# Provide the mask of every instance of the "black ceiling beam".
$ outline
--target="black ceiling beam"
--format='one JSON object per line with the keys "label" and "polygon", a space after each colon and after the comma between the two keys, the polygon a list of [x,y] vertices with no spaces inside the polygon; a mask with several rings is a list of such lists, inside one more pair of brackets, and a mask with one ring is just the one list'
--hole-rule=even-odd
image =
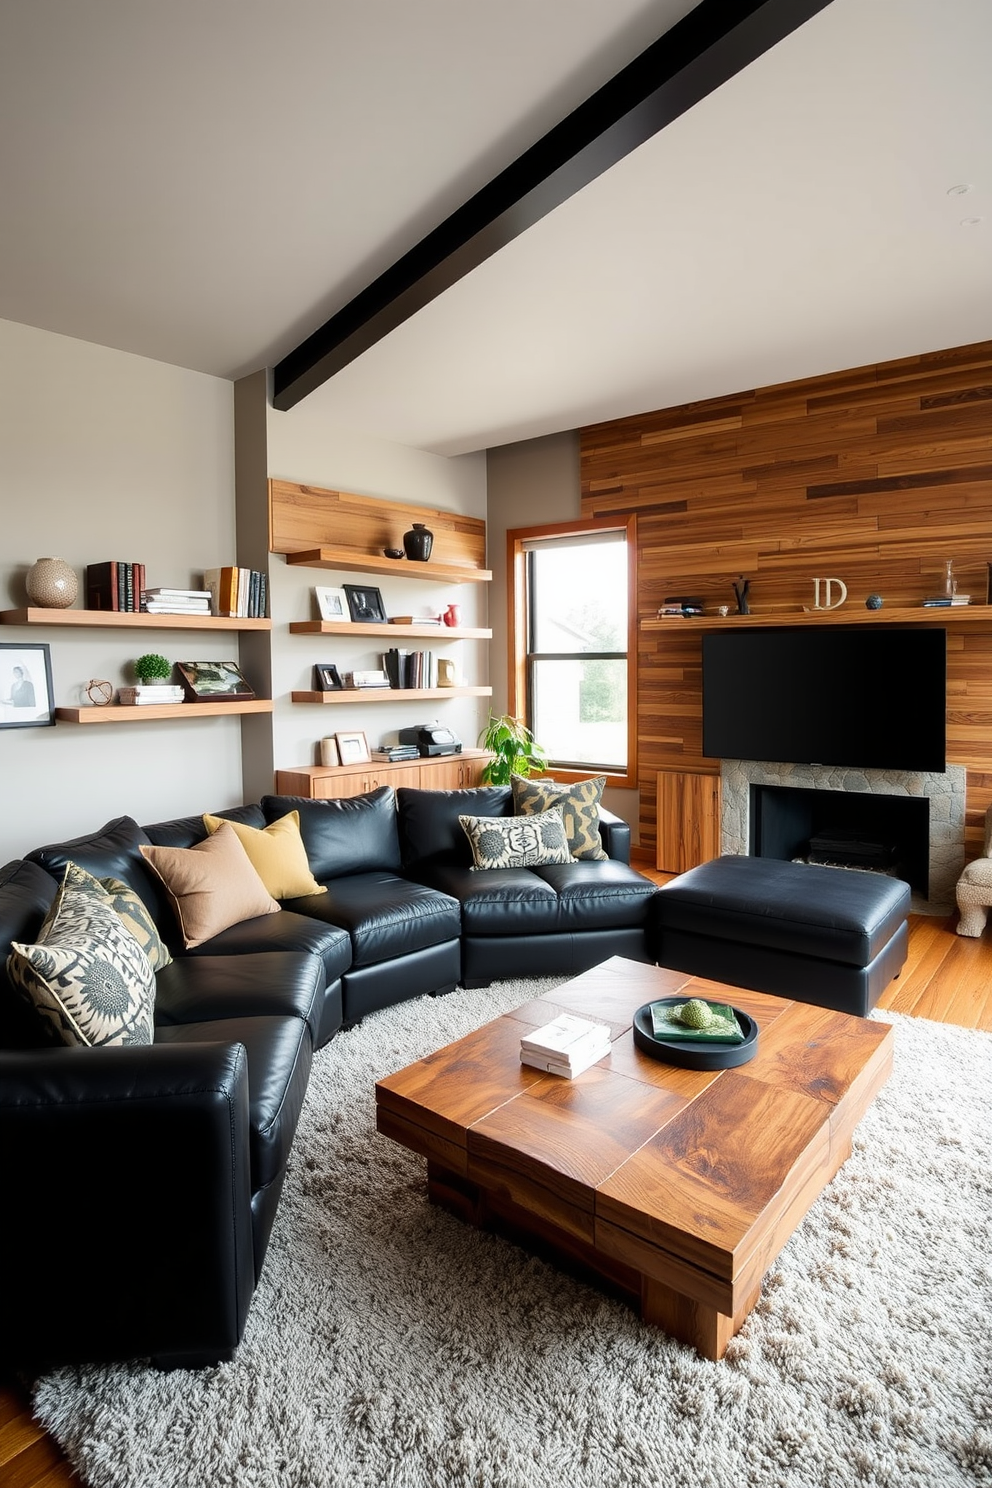
{"label": "black ceiling beam", "polygon": [[287,410],[465,275],[826,7],[830,0],[705,0],[446,219],[276,365],[273,378],[273,402],[276,409]]}

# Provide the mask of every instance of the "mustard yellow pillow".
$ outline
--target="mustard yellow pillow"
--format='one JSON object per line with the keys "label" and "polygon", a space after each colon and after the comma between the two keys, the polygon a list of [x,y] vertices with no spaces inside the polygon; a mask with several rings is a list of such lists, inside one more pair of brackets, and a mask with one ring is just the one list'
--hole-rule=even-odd
{"label": "mustard yellow pillow", "polygon": [[317,883],[311,872],[301,835],[299,812],[294,810],[265,828],[258,828],[206,814],[202,818],[208,833],[213,834],[224,824],[233,829],[269,893],[276,899],[290,899],[328,891],[326,887]]}
{"label": "mustard yellow pillow", "polygon": [[186,949],[192,949],[229,927],[255,917],[279,911],[280,906],[269,893],[249,859],[230,823],[225,822],[214,834],[188,849],[140,844],[140,851],[164,885],[177,917]]}

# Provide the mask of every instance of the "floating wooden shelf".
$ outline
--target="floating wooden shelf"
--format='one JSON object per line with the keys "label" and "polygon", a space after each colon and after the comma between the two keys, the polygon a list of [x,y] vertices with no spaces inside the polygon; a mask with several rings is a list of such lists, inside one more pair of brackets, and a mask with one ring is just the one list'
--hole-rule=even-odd
{"label": "floating wooden shelf", "polygon": [[295,634],[318,634],[348,636],[404,636],[431,639],[469,639],[488,640],[492,638],[492,630],[488,628],[476,628],[439,626],[428,623],[399,624],[366,622],[318,621],[290,622],[289,631]]}
{"label": "floating wooden shelf", "polygon": [[432,562],[415,562],[389,559],[368,555],[356,555],[354,551],[325,547],[288,553],[286,561],[292,566],[398,576],[447,583],[467,583],[488,582],[492,580],[492,571],[480,568]]}
{"label": "floating wooden shelf", "polygon": [[979,625],[987,628],[992,627],[992,605],[970,605],[966,606],[894,608],[871,611],[862,610],[808,611],[782,611],[746,615],[673,617],[654,617],[641,620],[641,629],[647,632],[703,630],[718,630],[779,627],[838,625],[876,625],[883,624],[940,626]]}
{"label": "floating wooden shelf", "polygon": [[88,725],[137,722],[179,718],[190,719],[223,715],[272,713],[273,703],[268,698],[237,701],[169,704],[88,706],[56,708],[55,715],[58,721]]}
{"label": "floating wooden shelf", "polygon": [[219,630],[230,631],[271,630],[271,619],[179,614],[155,615],[140,613],[91,610],[28,608],[0,611],[0,624],[20,626],[55,626],[117,628]]}
{"label": "floating wooden shelf", "polygon": [[313,691],[292,691],[291,697],[293,703],[337,704],[388,701],[403,701],[421,699],[438,699],[459,696],[492,696],[491,686],[461,686],[438,688],[384,688],[346,689],[327,692]]}

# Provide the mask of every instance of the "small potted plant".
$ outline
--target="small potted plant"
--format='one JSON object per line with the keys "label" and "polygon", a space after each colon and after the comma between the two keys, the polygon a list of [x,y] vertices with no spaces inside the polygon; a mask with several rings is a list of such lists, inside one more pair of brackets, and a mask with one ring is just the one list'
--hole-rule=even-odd
{"label": "small potted plant", "polygon": [[134,662],[134,670],[140,684],[149,685],[165,682],[170,678],[172,671],[172,664],[163,656],[153,653],[148,653],[140,656]]}
{"label": "small potted plant", "polygon": [[536,743],[531,732],[520,720],[508,715],[495,716],[490,713],[488,721],[480,735],[479,745],[493,756],[484,767],[480,778],[487,784],[509,784],[512,774],[527,777],[533,773],[541,773],[546,769],[547,759],[544,748]]}

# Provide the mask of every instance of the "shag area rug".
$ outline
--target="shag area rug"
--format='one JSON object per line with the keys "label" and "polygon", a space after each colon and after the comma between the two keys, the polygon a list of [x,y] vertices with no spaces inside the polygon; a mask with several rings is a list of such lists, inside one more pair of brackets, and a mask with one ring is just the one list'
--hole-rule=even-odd
{"label": "shag area rug", "polygon": [[426,1202],[423,1161],[374,1132],[374,1081],[560,982],[556,978],[418,1000],[371,1017],[318,1054],[265,1269],[236,1361],[210,1371],[163,1373],[138,1365],[58,1371],[35,1383],[35,1410],[94,1488],[576,1488],[927,1487],[992,1483],[992,1160],[992,1036],[896,1016],[896,1072],[856,1132],[854,1153],[783,1251],[756,1308],[721,1363],[705,1362],[616,1303],[501,1239],[478,1233]]}

